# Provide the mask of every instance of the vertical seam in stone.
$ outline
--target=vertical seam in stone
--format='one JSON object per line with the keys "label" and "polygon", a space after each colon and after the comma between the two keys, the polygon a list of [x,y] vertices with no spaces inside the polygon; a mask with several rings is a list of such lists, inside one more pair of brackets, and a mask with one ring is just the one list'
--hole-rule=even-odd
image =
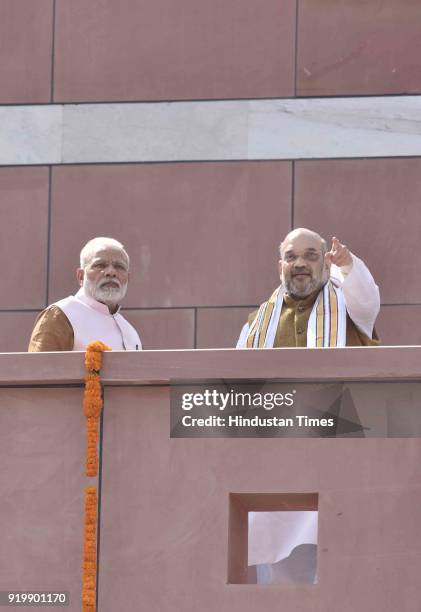
{"label": "vertical seam in stone", "polygon": [[295,194],[295,162],[296,161],[292,160],[291,179],[291,199],[290,220],[290,230],[291,232],[294,228],[294,220],[295,222],[294,216]]}
{"label": "vertical seam in stone", "polygon": [[198,313],[197,312],[198,310],[196,306],[194,309],[194,331],[193,346],[195,350],[197,347],[197,317]]}
{"label": "vertical seam in stone", "polygon": [[294,97],[298,96],[297,95],[297,76],[298,54],[298,32],[299,10],[299,0],[296,0],[296,7],[295,30],[295,46],[294,69]]}
{"label": "vertical seam in stone", "polygon": [[45,307],[47,307],[49,303],[49,288],[50,266],[50,254],[51,232],[51,219],[52,197],[52,166],[49,164],[48,169],[49,176],[48,177],[48,202],[47,225],[47,242],[46,265],[46,286]]}
{"label": "vertical seam in stone", "polygon": [[55,58],[55,41],[56,11],[56,0],[53,0],[52,5],[52,41],[51,60],[51,64],[50,87],[50,102],[53,103],[54,101],[54,80]]}

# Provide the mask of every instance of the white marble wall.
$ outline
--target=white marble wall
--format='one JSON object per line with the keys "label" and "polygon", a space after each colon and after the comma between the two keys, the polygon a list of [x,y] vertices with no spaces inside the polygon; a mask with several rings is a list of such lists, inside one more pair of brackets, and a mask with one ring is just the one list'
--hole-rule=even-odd
{"label": "white marble wall", "polygon": [[144,161],[162,161],[247,158],[247,108],[240,102],[209,102],[122,103],[95,105],[69,105],[64,108],[64,124],[63,163],[101,161],[105,162]]}
{"label": "white marble wall", "polygon": [[0,165],[18,165],[62,163],[62,149],[63,105],[41,105],[39,106],[0,106]]}
{"label": "white marble wall", "polygon": [[392,96],[383,97],[186,102],[16,106],[0,106],[0,165],[38,164],[212,160],[299,159],[314,158],[420,156],[421,152],[421,96]]}

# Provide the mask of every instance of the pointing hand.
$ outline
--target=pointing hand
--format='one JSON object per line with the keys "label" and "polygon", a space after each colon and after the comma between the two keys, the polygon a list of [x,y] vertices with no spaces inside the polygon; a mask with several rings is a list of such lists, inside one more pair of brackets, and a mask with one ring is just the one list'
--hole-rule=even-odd
{"label": "pointing hand", "polygon": [[325,261],[328,263],[332,263],[340,267],[351,265],[353,263],[351,254],[347,247],[339,242],[339,240],[335,237],[333,237],[331,250],[325,254]]}

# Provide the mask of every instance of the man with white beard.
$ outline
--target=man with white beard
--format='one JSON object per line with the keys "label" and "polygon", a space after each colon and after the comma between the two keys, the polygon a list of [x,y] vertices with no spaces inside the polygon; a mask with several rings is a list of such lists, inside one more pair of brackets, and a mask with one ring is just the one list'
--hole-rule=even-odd
{"label": "man with white beard", "polygon": [[114,350],[138,350],[142,348],[140,338],[132,325],[119,314],[120,304],[126,293],[129,276],[129,257],[122,244],[113,238],[98,237],[89,241],[83,248],[80,254],[80,266],[77,270],[76,275],[80,288],[76,295],[65,298],[47,307],[37,318],[30,340],[28,352],[62,351],[83,351],[89,342],[97,340],[102,341]]}

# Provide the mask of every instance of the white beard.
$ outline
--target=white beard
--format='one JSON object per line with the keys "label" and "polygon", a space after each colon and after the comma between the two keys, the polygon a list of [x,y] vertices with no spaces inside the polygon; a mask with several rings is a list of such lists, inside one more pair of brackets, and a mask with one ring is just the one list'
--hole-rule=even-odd
{"label": "white beard", "polygon": [[108,306],[117,306],[125,296],[127,291],[127,281],[125,284],[118,287],[98,287],[86,278],[85,279],[83,285],[86,294],[99,302],[106,304]]}

